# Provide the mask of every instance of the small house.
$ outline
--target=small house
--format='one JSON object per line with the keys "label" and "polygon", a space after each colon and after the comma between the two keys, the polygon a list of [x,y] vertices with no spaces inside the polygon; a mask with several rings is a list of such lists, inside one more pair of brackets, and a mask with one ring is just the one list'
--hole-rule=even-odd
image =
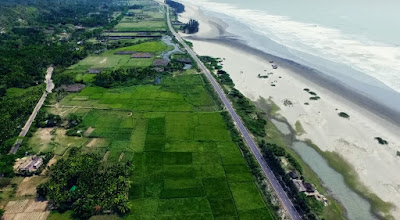
{"label": "small house", "polygon": [[290,178],[294,179],[298,179],[298,176],[296,172],[292,171],[291,171],[287,174],[291,177]]}
{"label": "small house", "polygon": [[311,183],[305,183],[303,184],[306,190],[306,192],[311,193],[315,192],[315,188],[313,187]]}
{"label": "small house", "polygon": [[75,92],[73,93],[79,92],[85,88],[86,86],[83,84],[73,84],[69,85],[62,85],[59,89],[59,90],[63,90],[67,92]]}
{"label": "small house", "polygon": [[14,165],[18,168],[16,170],[20,173],[32,173],[36,171],[41,167],[42,167],[44,160],[43,162],[43,157],[38,156],[34,155],[35,156],[25,157],[16,162],[16,165]]}
{"label": "small house", "polygon": [[131,58],[151,58],[154,56],[150,53],[146,53],[138,52],[133,54],[132,53]]}
{"label": "small house", "polygon": [[177,60],[177,61],[183,63],[187,64],[191,64],[192,62],[193,61],[189,58],[180,58],[178,59]]}
{"label": "small house", "polygon": [[135,51],[118,51],[113,54],[118,55],[131,55],[137,52]]}
{"label": "small house", "polygon": [[77,30],[85,30],[85,27],[78,25],[77,25],[73,27]]}
{"label": "small house", "polygon": [[167,66],[169,63],[169,61],[165,59],[157,59],[153,62],[153,66]]}
{"label": "small house", "polygon": [[35,169],[39,169],[43,164],[43,160],[41,157],[40,159],[34,162],[33,164],[33,168]]}
{"label": "small house", "polygon": [[102,69],[98,68],[91,68],[93,69],[89,69],[88,72],[90,74],[97,74],[101,73]]}
{"label": "small house", "polygon": [[164,68],[154,67],[156,68],[152,68],[158,72],[164,72]]}
{"label": "small house", "polygon": [[306,188],[304,186],[302,181],[293,179],[293,182],[296,187],[297,188],[299,192],[305,192],[306,190]]}

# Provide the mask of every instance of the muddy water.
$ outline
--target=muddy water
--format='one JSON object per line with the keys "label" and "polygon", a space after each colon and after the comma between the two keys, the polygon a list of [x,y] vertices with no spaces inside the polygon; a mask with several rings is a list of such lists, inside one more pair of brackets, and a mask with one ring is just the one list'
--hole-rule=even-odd
{"label": "muddy water", "polygon": [[328,165],[327,161],[314,149],[306,144],[302,142],[294,142],[292,148],[299,154],[302,159],[321,179],[326,187],[330,190],[330,194],[334,197],[346,208],[347,214],[348,219],[355,220],[370,220],[377,219],[370,213],[370,205],[368,202],[353,191],[345,184],[343,176]]}
{"label": "muddy water", "polygon": [[282,134],[287,135],[291,134],[291,131],[289,127],[286,123],[281,122],[275,119],[271,119],[271,121],[277,128]]}

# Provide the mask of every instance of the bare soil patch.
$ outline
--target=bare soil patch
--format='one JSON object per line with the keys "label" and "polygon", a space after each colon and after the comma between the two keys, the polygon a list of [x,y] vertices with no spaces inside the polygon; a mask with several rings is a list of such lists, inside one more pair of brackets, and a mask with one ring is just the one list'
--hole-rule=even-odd
{"label": "bare soil patch", "polygon": [[5,208],[5,214],[12,213],[16,214],[17,213],[21,213],[25,210],[25,206],[28,204],[29,200],[27,199],[23,200],[12,201],[8,202],[8,203]]}
{"label": "bare soil patch", "polygon": [[95,147],[98,141],[102,140],[98,138],[93,138],[87,145],[87,147],[92,148],[90,147]]}
{"label": "bare soil patch", "polygon": [[85,137],[89,137],[92,133],[94,130],[94,128],[90,127],[85,131],[84,135]]}
{"label": "bare soil patch", "polygon": [[107,60],[107,58],[104,58],[101,62],[100,60],[100,64],[104,64]]}
{"label": "bare soil patch", "polygon": [[123,159],[124,155],[123,151],[120,155],[118,162],[119,160],[119,162]]}
{"label": "bare soil patch", "polygon": [[50,143],[52,136],[51,132],[53,131],[53,128],[40,128],[42,129],[38,129],[37,133],[40,138],[41,142],[41,144],[46,145],[48,145]]}
{"label": "bare soil patch", "polygon": [[30,177],[25,177],[23,181],[19,184],[16,194],[18,196],[35,196],[36,194],[36,187],[41,184],[45,182],[47,178],[46,178],[42,176],[34,176]]}
{"label": "bare soil patch", "polygon": [[44,212],[36,212],[24,213],[12,214],[12,218],[9,217],[9,215],[5,215],[5,218],[3,219],[10,220],[46,220],[50,213],[51,212],[48,211]]}
{"label": "bare soil patch", "polygon": [[45,175],[49,169],[49,167],[50,167],[57,162],[57,159],[55,155],[52,159],[51,158],[47,165],[45,169],[42,171],[41,175]]}
{"label": "bare soil patch", "polygon": [[109,156],[110,152],[111,151],[107,151],[104,156],[103,159],[104,162],[106,162]]}
{"label": "bare soil patch", "polygon": [[25,212],[43,212],[47,210],[48,205],[48,201],[46,200],[30,200],[27,205]]}
{"label": "bare soil patch", "polygon": [[46,220],[50,212],[48,210],[48,201],[43,201],[31,199],[30,200],[26,199],[24,200],[12,201],[8,202],[8,203],[5,209],[5,214],[3,215],[3,219],[6,220]]}

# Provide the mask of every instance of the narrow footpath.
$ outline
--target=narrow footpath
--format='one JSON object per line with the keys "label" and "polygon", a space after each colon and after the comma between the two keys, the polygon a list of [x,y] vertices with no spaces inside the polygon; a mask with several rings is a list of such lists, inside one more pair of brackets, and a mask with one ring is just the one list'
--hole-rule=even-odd
{"label": "narrow footpath", "polygon": [[296,220],[301,220],[301,217],[295,208],[288,196],[270,168],[262,156],[260,151],[255,142],[246,128],[230,102],[223,91],[218,83],[196,54],[185,42],[172,26],[170,18],[169,7],[167,6],[167,20],[169,28],[172,33],[175,37],[184,47],[190,55],[197,63],[198,65],[205,74],[207,78],[210,82],[227,110],[231,116],[249,148],[256,159],[259,165],[262,169],[265,175],[274,189],[276,194],[279,198],[283,206],[288,213],[291,219]]}
{"label": "narrow footpath", "polygon": [[42,96],[35,107],[32,113],[25,124],[20,133],[16,142],[10,151],[9,154],[15,154],[18,150],[21,145],[23,139],[21,138],[25,137],[37,115],[40,109],[44,103],[46,98],[49,93],[51,93],[55,86],[51,78],[54,70],[54,68],[52,64],[49,68],[48,66],[47,72],[45,77],[46,89]]}

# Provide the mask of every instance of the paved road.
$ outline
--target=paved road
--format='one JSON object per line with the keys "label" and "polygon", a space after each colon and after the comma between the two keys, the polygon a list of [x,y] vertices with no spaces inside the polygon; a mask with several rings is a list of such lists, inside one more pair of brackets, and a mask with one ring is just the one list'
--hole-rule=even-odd
{"label": "paved road", "polygon": [[[45,75],[46,90],[38,102],[23,128],[22,129],[19,135],[19,137],[25,137],[30,128],[31,125],[35,119],[46,98],[49,92],[50,93],[51,93],[54,86],[52,79],[51,79],[54,68],[55,67],[51,66],[47,69],[46,77]],[[22,139],[18,138],[16,142],[12,148],[9,153],[11,154],[15,154],[19,148],[22,142]]]}
{"label": "paved road", "polygon": [[289,199],[287,195],[273,173],[263,158],[261,153],[251,136],[232,106],[232,105],[219,85],[210,72],[200,60],[193,50],[184,42],[180,35],[176,33],[171,24],[169,13],[169,7],[167,7],[167,14],[168,24],[169,28],[179,42],[184,46],[187,51],[194,59],[205,74],[220,98],[228,112],[229,112],[235,123],[254,156],[271,184],[276,192],[284,207],[290,215],[291,219],[296,220],[300,220],[301,218],[297,211]]}

